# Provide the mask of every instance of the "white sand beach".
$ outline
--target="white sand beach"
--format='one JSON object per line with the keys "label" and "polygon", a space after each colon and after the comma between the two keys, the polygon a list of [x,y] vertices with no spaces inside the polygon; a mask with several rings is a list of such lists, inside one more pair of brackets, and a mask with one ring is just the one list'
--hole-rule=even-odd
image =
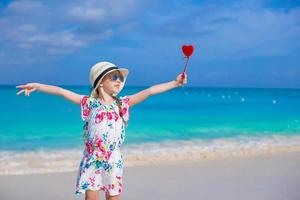
{"label": "white sand beach", "polygon": [[[176,200],[189,199],[236,200],[300,200],[300,151],[294,152],[281,152],[243,157],[231,157],[219,159],[197,160],[190,160],[184,163],[182,162],[160,163],[125,167],[124,172],[124,190],[121,196],[121,200],[151,200],[155,199],[159,200],[168,199]],[[41,199],[46,200],[53,200],[84,199],[84,195],[78,196],[74,195],[76,171],[70,172],[20,175],[4,175],[0,176],[0,200],[28,199],[33,200]],[[102,191],[99,199],[104,199],[104,194]]]}

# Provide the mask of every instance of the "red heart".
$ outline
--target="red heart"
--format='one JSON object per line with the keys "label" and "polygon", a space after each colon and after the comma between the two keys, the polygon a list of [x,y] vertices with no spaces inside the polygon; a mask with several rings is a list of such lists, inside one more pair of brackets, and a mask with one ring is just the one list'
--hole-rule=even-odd
{"label": "red heart", "polygon": [[193,53],[194,49],[192,45],[183,45],[182,48],[182,50],[184,54],[186,57],[190,57]]}

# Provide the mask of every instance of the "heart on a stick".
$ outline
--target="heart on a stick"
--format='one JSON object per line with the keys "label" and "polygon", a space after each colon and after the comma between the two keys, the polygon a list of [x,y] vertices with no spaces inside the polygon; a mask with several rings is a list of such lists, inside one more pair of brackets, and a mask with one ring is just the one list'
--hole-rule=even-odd
{"label": "heart on a stick", "polygon": [[188,58],[193,54],[194,49],[192,45],[183,45],[182,48],[182,50],[185,56]]}

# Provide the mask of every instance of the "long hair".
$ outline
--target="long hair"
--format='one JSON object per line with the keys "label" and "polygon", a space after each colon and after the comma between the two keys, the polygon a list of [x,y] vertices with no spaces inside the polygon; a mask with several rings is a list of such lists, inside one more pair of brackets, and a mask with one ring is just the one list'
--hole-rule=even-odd
{"label": "long hair", "polygon": [[117,103],[119,110],[119,115],[122,119],[125,126],[127,126],[127,123],[124,119],[121,106],[121,100],[116,96],[112,96],[117,102]]}

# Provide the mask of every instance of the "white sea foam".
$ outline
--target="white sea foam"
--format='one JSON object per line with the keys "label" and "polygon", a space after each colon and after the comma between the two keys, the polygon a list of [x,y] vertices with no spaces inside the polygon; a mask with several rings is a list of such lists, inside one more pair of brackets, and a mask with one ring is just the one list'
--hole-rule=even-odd
{"label": "white sea foam", "polygon": [[[296,151],[300,151],[300,136],[290,136],[272,135],[274,136],[258,137],[250,137],[242,136],[233,138],[204,140],[198,139],[179,141],[170,141],[132,144],[124,145],[122,150],[125,161],[125,167],[143,164],[153,164],[166,163],[172,161],[201,160],[216,159],[241,156],[248,156],[262,154],[267,154],[279,152]],[[68,150],[43,150],[26,152],[0,151],[0,175],[11,174],[26,174],[52,172],[59,172],[76,171],[78,167],[82,154],[82,150],[78,149],[72,149]]]}

